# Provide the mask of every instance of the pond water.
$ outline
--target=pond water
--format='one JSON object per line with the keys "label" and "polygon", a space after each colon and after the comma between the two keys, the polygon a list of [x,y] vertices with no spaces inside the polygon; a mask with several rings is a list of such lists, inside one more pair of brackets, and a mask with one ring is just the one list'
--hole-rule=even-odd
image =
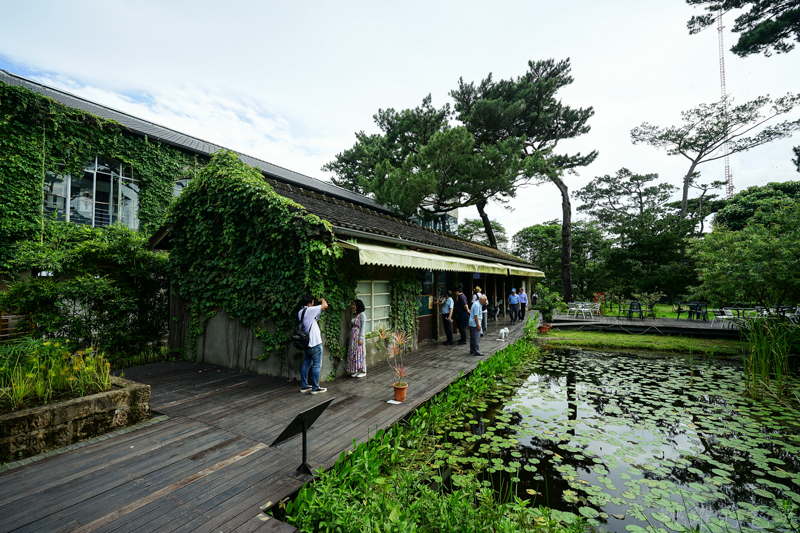
{"label": "pond water", "polygon": [[699,526],[703,531],[796,530],[800,519],[786,521],[787,511],[800,502],[800,413],[776,402],[755,402],[743,396],[743,379],[740,365],[708,359],[672,357],[658,358],[583,350],[556,350],[544,353],[521,388],[498,410],[484,411],[472,423],[473,457],[489,458],[488,475],[514,477],[517,495],[563,512],[584,516],[602,532],[682,531]]}

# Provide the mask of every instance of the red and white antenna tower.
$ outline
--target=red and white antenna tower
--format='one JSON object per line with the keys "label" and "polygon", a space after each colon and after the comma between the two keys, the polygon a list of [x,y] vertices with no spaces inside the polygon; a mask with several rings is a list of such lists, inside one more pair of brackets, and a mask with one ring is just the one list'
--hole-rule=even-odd
{"label": "red and white antenna tower", "polygon": [[[722,21],[723,12],[720,10],[718,17],[718,23],[717,27],[718,31],[719,57],[721,95],[724,107],[723,110],[727,118],[727,96],[725,74],[724,56],[723,33],[724,27]],[[729,157],[726,155],[724,159],[725,170],[726,194],[729,198],[733,194],[734,188],[731,170],[730,171]],[[727,143],[722,146],[723,151],[727,152],[728,148]]]}

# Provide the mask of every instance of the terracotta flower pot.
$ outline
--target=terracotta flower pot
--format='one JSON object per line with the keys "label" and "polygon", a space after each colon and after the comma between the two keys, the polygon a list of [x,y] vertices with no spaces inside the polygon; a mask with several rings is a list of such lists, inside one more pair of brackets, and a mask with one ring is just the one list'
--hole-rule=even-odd
{"label": "terracotta flower pot", "polygon": [[394,390],[395,400],[399,402],[405,401],[406,397],[407,390],[408,384],[401,385],[393,384]]}
{"label": "terracotta flower pot", "polygon": [[538,327],[540,334],[544,334],[548,332],[551,328],[552,326],[548,324],[547,325],[543,325]]}

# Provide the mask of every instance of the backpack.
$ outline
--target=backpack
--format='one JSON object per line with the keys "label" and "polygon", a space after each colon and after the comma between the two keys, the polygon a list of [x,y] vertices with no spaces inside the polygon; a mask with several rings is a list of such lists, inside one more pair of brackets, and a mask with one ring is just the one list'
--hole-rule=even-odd
{"label": "backpack", "polygon": [[303,326],[303,322],[306,309],[304,308],[301,315],[300,319],[292,335],[292,343],[295,348],[299,350],[303,350],[309,347],[309,332],[304,330]]}

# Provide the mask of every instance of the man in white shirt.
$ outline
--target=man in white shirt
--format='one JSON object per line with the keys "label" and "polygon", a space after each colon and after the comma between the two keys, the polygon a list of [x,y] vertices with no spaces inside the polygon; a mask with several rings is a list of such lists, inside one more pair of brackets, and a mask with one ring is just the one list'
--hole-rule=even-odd
{"label": "man in white shirt", "polygon": [[[301,393],[317,394],[326,392],[328,390],[319,386],[319,382],[322,350],[322,341],[318,321],[320,315],[328,306],[326,300],[320,297],[320,305],[314,306],[314,299],[311,295],[307,295],[302,298],[302,307],[298,314],[298,320],[302,322],[304,331],[309,333],[309,345],[304,351],[304,358],[301,370]],[[308,383],[308,375],[311,370],[311,384]]]}

